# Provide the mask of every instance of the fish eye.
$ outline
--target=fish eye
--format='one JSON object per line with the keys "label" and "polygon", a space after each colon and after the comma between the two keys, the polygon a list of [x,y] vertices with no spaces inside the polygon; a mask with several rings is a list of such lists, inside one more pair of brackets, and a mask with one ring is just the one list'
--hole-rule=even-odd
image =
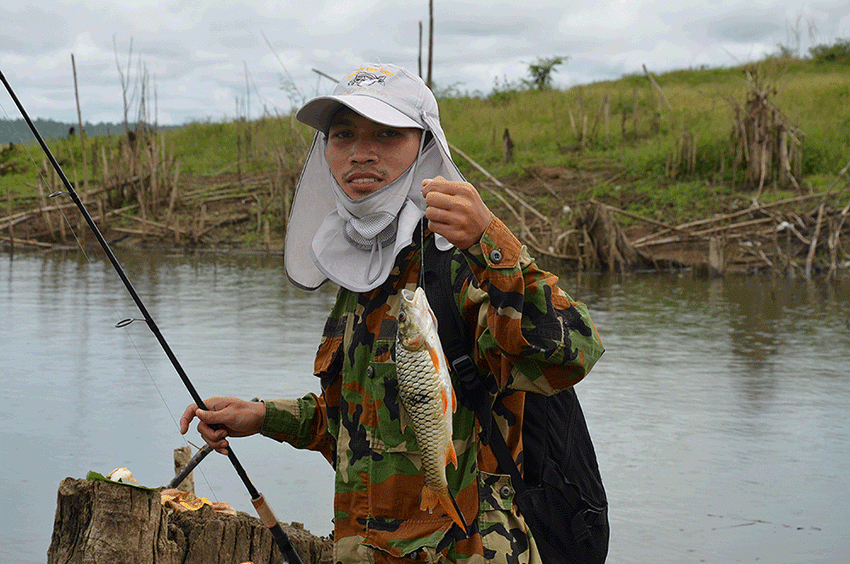
{"label": "fish eye", "polygon": [[404,322],[405,322],[407,317],[405,312],[401,311],[398,316],[398,321],[403,323]]}

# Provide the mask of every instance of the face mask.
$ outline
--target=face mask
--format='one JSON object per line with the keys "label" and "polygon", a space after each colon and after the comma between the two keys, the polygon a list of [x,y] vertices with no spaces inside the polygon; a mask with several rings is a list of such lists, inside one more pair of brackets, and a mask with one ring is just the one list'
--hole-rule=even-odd
{"label": "face mask", "polygon": [[412,242],[413,233],[424,215],[425,203],[421,191],[421,180],[439,175],[440,159],[435,143],[431,142],[425,149],[420,148],[419,156],[409,169],[391,183],[376,192],[355,200],[344,193],[337,183],[332,183],[336,207],[323,221],[312,240],[311,253],[315,265],[327,278],[348,289],[361,292],[376,288],[387,279],[397,256],[401,250]]}

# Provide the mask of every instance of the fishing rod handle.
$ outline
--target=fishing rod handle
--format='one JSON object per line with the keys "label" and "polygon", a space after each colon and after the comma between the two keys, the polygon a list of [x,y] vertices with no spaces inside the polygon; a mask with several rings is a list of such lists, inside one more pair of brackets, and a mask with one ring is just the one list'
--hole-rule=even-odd
{"label": "fishing rod handle", "polygon": [[294,548],[290,540],[278,521],[272,509],[267,503],[262,493],[258,493],[257,497],[251,499],[251,501],[265,526],[271,531],[274,538],[279,547],[286,557],[289,564],[303,564],[302,560]]}

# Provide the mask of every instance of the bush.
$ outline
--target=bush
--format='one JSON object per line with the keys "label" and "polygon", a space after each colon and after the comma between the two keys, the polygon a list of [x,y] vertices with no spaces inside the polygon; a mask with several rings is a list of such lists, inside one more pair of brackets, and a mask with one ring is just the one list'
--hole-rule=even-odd
{"label": "bush", "polygon": [[836,63],[834,62],[850,63],[850,39],[837,39],[833,45],[823,44],[815,45],[809,49],[809,53],[813,61],[817,62]]}

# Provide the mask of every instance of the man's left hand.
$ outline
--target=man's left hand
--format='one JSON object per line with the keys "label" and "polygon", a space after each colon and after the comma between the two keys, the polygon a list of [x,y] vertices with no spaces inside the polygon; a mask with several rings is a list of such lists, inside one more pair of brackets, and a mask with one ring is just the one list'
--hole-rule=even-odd
{"label": "man's left hand", "polygon": [[440,234],[459,249],[465,250],[478,242],[492,219],[492,214],[473,185],[467,182],[451,181],[439,176],[435,178],[423,180],[423,193],[427,206],[425,215],[429,222],[429,228],[435,233]]}

